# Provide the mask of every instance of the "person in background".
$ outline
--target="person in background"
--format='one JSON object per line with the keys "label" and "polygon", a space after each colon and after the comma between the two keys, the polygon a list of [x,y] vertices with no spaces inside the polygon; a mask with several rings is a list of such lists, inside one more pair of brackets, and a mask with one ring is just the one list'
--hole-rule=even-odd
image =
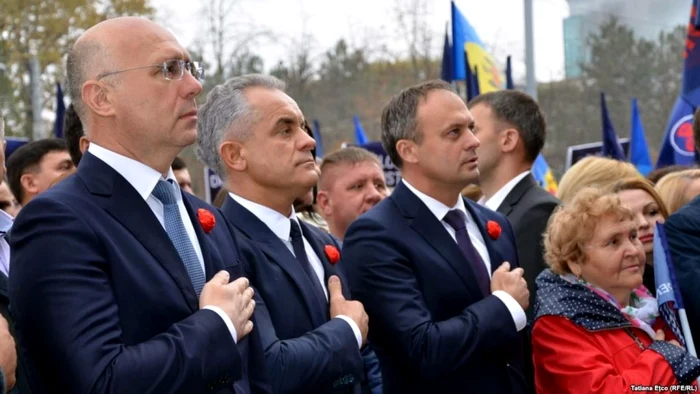
{"label": "person in background", "polygon": [[4,211],[13,217],[17,216],[21,209],[21,206],[14,196],[9,188],[8,183],[5,179],[0,185],[0,209]]}
{"label": "person in background", "polygon": [[654,188],[650,181],[639,177],[634,177],[621,180],[617,182],[610,187],[609,191],[617,194],[623,204],[632,210],[635,216],[638,226],[638,238],[642,243],[646,257],[646,265],[643,277],[643,284],[649,290],[652,295],[656,296],[656,287],[654,275],[653,257],[654,249],[653,239],[656,227],[656,223],[664,223],[669,214],[667,209],[662,199]]}
{"label": "person in background", "polygon": [[73,103],[71,103],[66,110],[64,121],[64,139],[72,161],[77,168],[82,157],[82,156],[89,146],[89,140],[85,134],[81,120],[75,110]]}
{"label": "person in background", "polygon": [[685,170],[691,169],[695,168],[693,166],[683,165],[674,165],[655,169],[646,175],[646,179],[650,181],[652,184],[656,185],[660,179],[669,174],[672,173]]}
{"label": "person in background", "polygon": [[598,189],[580,189],[575,198],[556,211],[551,218],[545,237],[546,262],[550,268],[537,277],[537,297],[532,334],[536,389],[538,394],[585,393],[635,393],[635,385],[664,387],[693,384],[700,373],[700,361],[682,348],[671,330],[659,315],[657,301],[642,284],[646,257],[633,211],[624,205],[618,196]]}
{"label": "person in background", "polygon": [[25,207],[34,198],[48,189],[53,181],[63,174],[72,170],[75,166],[68,152],[64,139],[45,139],[30,142],[18,148],[9,158],[7,162],[7,176],[10,189],[21,205]]}
{"label": "person in background", "polygon": [[389,195],[383,171],[378,157],[370,151],[356,147],[348,147],[331,153],[324,158],[321,164],[321,174],[319,183],[318,204],[321,214],[329,225],[330,233],[337,239],[342,242],[347,229],[353,221],[376,205]]}
{"label": "person in background", "polygon": [[192,182],[191,177],[188,169],[185,162],[179,157],[176,157],[173,161],[171,165],[174,174],[177,182],[181,189],[193,195]]}
{"label": "person in background", "polygon": [[700,169],[690,169],[669,173],[663,177],[657,182],[655,187],[667,207],[669,214],[673,214],[700,194]]}
{"label": "person in background", "polygon": [[463,197],[467,198],[474,202],[478,202],[483,196],[483,193],[480,188],[477,184],[470,184],[463,189],[461,193]]}
{"label": "person in background", "polygon": [[[475,136],[480,140],[479,155],[479,186],[484,195],[479,201],[481,205],[505,215],[513,226],[518,253],[518,260],[525,272],[524,276],[530,293],[530,305],[534,305],[534,298],[536,293],[535,280],[538,274],[545,269],[542,235],[545,231],[550,216],[560,201],[541,187],[532,175],[531,170],[534,162],[544,146],[546,138],[546,121],[536,101],[526,94],[515,90],[503,90],[482,94],[470,101],[468,106],[475,119]],[[528,320],[532,318],[532,308],[527,312]]]}
{"label": "person in background", "polygon": [[575,198],[579,190],[588,187],[594,187],[605,188],[622,179],[630,177],[643,177],[631,163],[619,161],[604,157],[593,156],[589,156],[580,160],[565,172],[559,182],[557,196],[563,203],[567,203]]}

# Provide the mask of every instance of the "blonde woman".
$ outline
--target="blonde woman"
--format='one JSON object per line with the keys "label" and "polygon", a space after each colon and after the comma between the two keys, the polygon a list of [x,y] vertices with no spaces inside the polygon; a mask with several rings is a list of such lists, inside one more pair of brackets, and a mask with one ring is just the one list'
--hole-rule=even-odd
{"label": "blonde woman", "polygon": [[700,169],[690,169],[677,172],[673,172],[661,178],[655,187],[665,204],[670,214],[674,213],[683,206],[700,194]]}
{"label": "blonde woman", "polygon": [[574,199],[580,190],[587,187],[598,187],[603,188],[607,187],[623,178],[634,177],[643,177],[632,164],[598,156],[590,156],[580,160],[569,169],[565,173],[560,180],[558,189],[557,196],[563,203],[567,203]]}

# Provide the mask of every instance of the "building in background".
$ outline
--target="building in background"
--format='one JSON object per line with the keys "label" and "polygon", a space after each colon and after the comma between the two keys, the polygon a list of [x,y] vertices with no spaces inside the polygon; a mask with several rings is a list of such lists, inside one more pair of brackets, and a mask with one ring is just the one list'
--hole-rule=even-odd
{"label": "building in background", "polygon": [[688,13],[691,6],[691,1],[675,0],[568,0],[570,10],[569,17],[564,19],[563,26],[565,66],[565,75],[567,79],[580,77],[582,72],[580,65],[587,60],[589,55],[586,42],[589,35],[596,32],[601,24],[607,21],[612,16],[617,17],[620,22],[632,28],[637,37],[643,37],[650,40],[656,40],[660,32],[670,30],[679,25],[684,25],[688,23]]}

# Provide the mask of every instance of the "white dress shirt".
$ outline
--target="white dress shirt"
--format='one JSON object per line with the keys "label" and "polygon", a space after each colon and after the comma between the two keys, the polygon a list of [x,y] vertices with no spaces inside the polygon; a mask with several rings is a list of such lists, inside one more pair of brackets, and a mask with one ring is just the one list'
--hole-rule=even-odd
{"label": "white dress shirt", "polygon": [[518,175],[512,179],[497,191],[490,199],[486,200],[482,197],[478,203],[483,206],[487,207],[493,211],[497,211],[500,206],[508,195],[517,184],[531,172],[528,170]]}
{"label": "white dress shirt", "polygon": [[[0,272],[4,273],[9,279],[10,248],[8,243],[4,236],[0,240]],[[13,224],[14,218],[1,209],[0,212],[0,231],[7,233],[11,228]]]}
{"label": "white dress shirt", "polygon": [[[288,218],[274,210],[262,205],[244,198],[233,193],[228,193],[231,198],[253,214],[267,226],[285,245],[290,252],[295,256],[290,236],[291,226],[290,219],[299,222],[293,207],[291,207],[291,213]],[[302,233],[304,248],[311,266],[317,278],[320,283],[326,297],[326,302],[328,302],[328,293],[327,286],[325,282],[325,271],[322,262]],[[340,318],[346,321],[352,329],[358,342],[358,347],[362,346],[362,337],[360,329],[357,325],[350,317],[343,315],[339,315],[335,318]]]}
{"label": "white dress shirt", "polygon": [[[464,213],[466,220],[466,227],[471,241],[477,251],[481,257],[491,278],[492,277],[490,256],[482,235],[477,225],[469,211],[466,208],[462,198],[458,198],[455,206],[450,207],[421,192],[411,185],[405,179],[401,179],[407,188],[417,196],[435,216],[440,222],[456,243],[456,231],[444,220],[445,215],[452,209],[456,209]],[[518,332],[526,326],[527,322],[525,312],[518,302],[509,294],[504,291],[498,290],[491,293],[502,301],[510,312]]]}
{"label": "white dress shirt", "polygon": [[[145,201],[165,230],[164,213],[163,204],[152,193],[159,180],[172,180],[176,185],[177,183],[171,168],[166,178],[156,170],[142,163],[109,150],[91,142],[88,149],[89,152],[104,162],[125,178]],[[192,223],[189,219],[189,215],[184,204],[181,193],[176,193],[176,199],[180,214],[187,234],[193,246],[205,277],[206,273],[201,249]],[[223,310],[216,306],[207,305],[202,309],[208,309],[218,314],[225,322],[235,342],[237,342],[237,336],[235,328],[231,320]]]}

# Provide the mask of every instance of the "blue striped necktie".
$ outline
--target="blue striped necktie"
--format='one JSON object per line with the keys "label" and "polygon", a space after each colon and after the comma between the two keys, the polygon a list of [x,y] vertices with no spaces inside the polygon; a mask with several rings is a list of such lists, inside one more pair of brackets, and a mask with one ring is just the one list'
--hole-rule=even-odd
{"label": "blue striped necktie", "polygon": [[174,189],[174,184],[169,181],[159,180],[152,193],[155,198],[162,202],[164,209],[164,216],[165,230],[176,249],[188,273],[198,298],[205,283],[205,278],[203,270],[192,243],[187,233],[178,207],[175,193],[180,191]]}

